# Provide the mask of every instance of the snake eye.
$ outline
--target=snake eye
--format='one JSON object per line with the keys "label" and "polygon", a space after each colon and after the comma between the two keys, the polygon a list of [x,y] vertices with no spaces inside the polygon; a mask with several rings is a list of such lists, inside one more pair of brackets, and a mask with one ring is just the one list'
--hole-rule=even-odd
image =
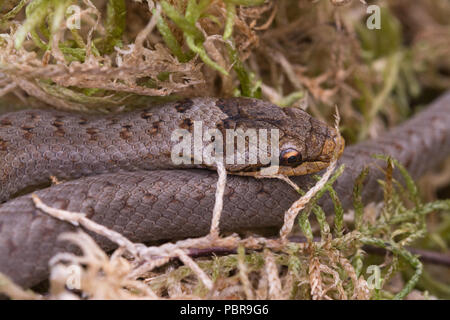
{"label": "snake eye", "polygon": [[300,153],[297,150],[293,149],[285,149],[287,150],[282,150],[280,156],[280,162],[283,166],[284,165],[292,166],[300,164],[302,161],[302,157]]}

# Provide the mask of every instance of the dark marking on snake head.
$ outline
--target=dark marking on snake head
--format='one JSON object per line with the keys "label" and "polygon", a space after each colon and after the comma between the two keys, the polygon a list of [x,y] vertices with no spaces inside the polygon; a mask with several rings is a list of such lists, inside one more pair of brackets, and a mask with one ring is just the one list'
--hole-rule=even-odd
{"label": "dark marking on snake head", "polygon": [[236,129],[236,121],[235,121],[231,119],[224,119],[222,123],[223,123],[223,128],[228,129]]}
{"label": "dark marking on snake head", "polygon": [[4,127],[8,127],[12,125],[11,121],[9,119],[5,118],[4,120],[3,118],[0,122],[0,126]]}
{"label": "dark marking on snake head", "polygon": [[186,99],[181,101],[175,106],[175,108],[179,113],[183,113],[189,109],[194,104],[192,100],[190,99]]}
{"label": "dark marking on snake head", "polygon": [[193,123],[191,119],[187,118],[186,118],[182,120],[179,125],[180,127],[187,130],[192,131],[193,125]]}
{"label": "dark marking on snake head", "polygon": [[223,113],[227,115],[231,118],[233,119],[237,117],[242,116],[242,112],[243,108],[240,108],[240,104],[243,100],[240,98],[231,98],[227,99],[219,99],[216,101],[216,105]]}
{"label": "dark marking on snake head", "polygon": [[223,131],[224,127],[224,123],[221,121],[219,121],[216,125],[217,129],[221,131]]}
{"label": "dark marking on snake head", "polygon": [[7,147],[8,145],[6,141],[0,138],[0,151],[7,151]]}
{"label": "dark marking on snake head", "polygon": [[146,111],[145,111],[141,113],[141,118],[147,120],[151,119],[153,115],[153,113]]}

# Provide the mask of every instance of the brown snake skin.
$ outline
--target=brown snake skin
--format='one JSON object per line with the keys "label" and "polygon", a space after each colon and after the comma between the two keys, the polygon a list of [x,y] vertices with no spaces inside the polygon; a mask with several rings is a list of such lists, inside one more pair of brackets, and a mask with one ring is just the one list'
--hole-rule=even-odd
{"label": "brown snake skin", "polygon": [[[215,165],[208,166],[205,162],[177,165],[171,161],[171,152],[181,139],[172,139],[172,134],[177,130],[184,130],[184,134],[189,134],[195,138],[197,132],[217,129],[223,137],[222,149],[226,150],[227,137],[226,130],[275,129],[279,131],[279,147],[280,151],[294,148],[300,152],[303,162],[299,168],[309,164],[308,168],[319,163],[323,163],[322,167],[312,171],[316,172],[328,166],[334,147],[335,130],[297,108],[280,108],[272,104],[261,100],[240,98],[222,99],[208,98],[198,98],[154,106],[145,110],[99,117],[54,111],[26,110],[0,116],[0,161],[3,165],[0,169],[0,202],[7,200],[10,196],[26,187],[48,182],[50,175],[65,180],[96,174],[121,171],[206,168],[215,170]],[[250,148],[246,148],[244,156],[247,161],[243,164],[225,164],[229,172],[256,170],[264,165],[258,161],[252,165],[248,160],[250,156]],[[191,157],[195,156],[194,143],[190,143]],[[201,140],[202,147],[206,148],[210,141],[206,142]],[[197,129],[200,120],[203,129]],[[266,135],[270,147],[270,134]]]}
{"label": "brown snake skin", "polygon": [[[137,167],[134,172],[120,172],[101,174],[59,184],[35,193],[49,206],[85,213],[93,220],[121,233],[133,241],[144,242],[155,240],[200,236],[208,232],[214,203],[217,174],[213,171],[193,169],[187,170],[166,170],[144,171]],[[346,170],[334,185],[346,209],[351,207],[351,194],[354,180],[365,166],[371,167],[363,194],[365,202],[380,200],[382,193],[376,182],[383,174],[374,166],[384,164],[373,159],[371,154],[388,154],[400,160],[416,178],[446,158],[450,153],[450,92],[410,120],[376,139],[348,147],[338,163],[346,163]],[[28,194],[11,200],[0,206],[0,270],[22,286],[29,287],[45,279],[48,274],[48,259],[56,253],[69,248],[67,244],[56,240],[61,232],[76,230],[73,226],[49,217],[35,208]],[[228,176],[220,227],[224,231],[236,231],[243,229],[280,226],[286,209],[298,198],[298,194],[286,183],[275,179],[255,179],[250,177]],[[112,250],[113,244],[103,238],[93,235],[104,250]],[[311,182],[307,176],[299,176],[292,179],[305,189]],[[333,211],[330,198],[324,197],[321,202],[327,212]],[[3,198],[14,192],[10,190],[2,192]]]}

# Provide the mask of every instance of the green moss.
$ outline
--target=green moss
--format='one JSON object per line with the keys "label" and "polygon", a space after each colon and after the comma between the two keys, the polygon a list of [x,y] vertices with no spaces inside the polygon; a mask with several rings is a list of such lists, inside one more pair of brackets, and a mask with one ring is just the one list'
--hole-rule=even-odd
{"label": "green moss", "polygon": [[126,25],[126,9],[125,0],[109,0],[107,4],[106,17],[105,30],[106,28],[106,36],[104,42],[102,46],[102,54],[108,54],[112,52],[116,46],[120,48],[122,47],[122,38]]}

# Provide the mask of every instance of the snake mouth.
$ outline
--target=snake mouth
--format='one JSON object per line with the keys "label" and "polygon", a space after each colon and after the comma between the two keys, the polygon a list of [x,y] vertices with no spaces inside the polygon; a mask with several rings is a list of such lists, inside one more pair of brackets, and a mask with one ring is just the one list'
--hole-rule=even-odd
{"label": "snake mouth", "polygon": [[319,161],[307,161],[295,167],[292,167],[280,166],[278,170],[278,174],[281,174],[287,176],[295,176],[306,175],[318,172],[328,167],[330,163],[329,162]]}

